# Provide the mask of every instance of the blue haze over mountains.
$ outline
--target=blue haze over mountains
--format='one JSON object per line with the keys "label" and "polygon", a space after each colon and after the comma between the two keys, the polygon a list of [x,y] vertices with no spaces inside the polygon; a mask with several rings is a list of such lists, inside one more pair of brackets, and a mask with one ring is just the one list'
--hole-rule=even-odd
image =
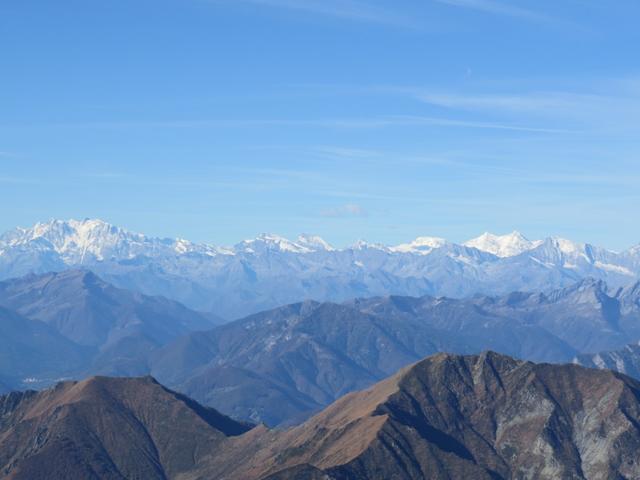
{"label": "blue haze over mountains", "polygon": [[568,286],[586,277],[602,279],[612,288],[633,284],[640,276],[640,245],[621,252],[553,237],[538,241],[529,241],[516,232],[500,237],[486,234],[463,245],[432,237],[421,237],[409,243],[391,247],[361,241],[348,248],[335,249],[318,237],[303,235],[293,241],[274,235],[264,234],[226,248],[180,240],[151,238],[119,228],[99,220],[53,221],[28,228],[19,228],[0,236],[0,278],[11,278],[28,274],[88,267],[109,283],[149,295],[163,295],[196,310],[212,312],[228,320],[305,299],[340,302],[351,298],[390,294],[415,296],[428,295],[461,298],[479,293],[491,295],[519,291],[546,291]]}
{"label": "blue haze over mountains", "polygon": [[3,78],[0,93],[0,261],[0,480],[136,479],[181,480],[472,480],[640,479],[640,185],[640,54],[640,1],[552,0],[167,0],[105,1],[70,0],[59,2],[0,1]]}
{"label": "blue haze over mountains", "polygon": [[[470,354],[489,349],[533,361],[593,363],[593,354],[628,349],[640,339],[640,295],[637,248],[621,253],[559,239],[530,241],[515,233],[501,237],[484,235],[462,246],[427,236],[395,248],[361,243],[340,251],[309,235],[293,241],[266,234],[228,249],[175,240],[147,238],[98,221],[44,223],[3,235],[0,262],[4,277],[24,276],[0,281],[1,389],[44,387],[62,378],[81,378],[94,374],[125,376],[151,374],[163,383],[236,418],[282,425],[297,423],[348,392],[366,387],[427,355],[443,351]],[[231,318],[250,315],[227,324],[218,314]],[[605,353],[592,366],[607,366]]]}

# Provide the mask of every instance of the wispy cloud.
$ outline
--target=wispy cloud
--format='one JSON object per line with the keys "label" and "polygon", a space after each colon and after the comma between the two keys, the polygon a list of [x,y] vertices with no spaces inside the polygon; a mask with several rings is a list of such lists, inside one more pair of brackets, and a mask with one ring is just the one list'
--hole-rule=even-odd
{"label": "wispy cloud", "polygon": [[528,119],[529,122],[554,121],[548,125],[572,125],[567,128],[583,130],[587,127],[596,127],[601,131],[637,131],[637,127],[640,123],[640,95],[617,92],[613,95],[608,93],[544,92],[525,93],[515,94],[509,93],[471,94],[447,93],[427,93],[417,94],[416,98],[431,105],[459,111],[475,111],[509,118]]}
{"label": "wispy cloud", "polygon": [[550,128],[502,123],[449,119],[445,119],[436,117],[416,116],[404,116],[395,118],[396,125],[401,125],[414,126],[437,126],[457,128],[499,130],[538,133],[580,133],[574,130]]}
{"label": "wispy cloud", "polygon": [[334,17],[354,21],[392,25],[399,26],[413,26],[412,20],[407,16],[400,15],[396,12],[368,3],[350,0],[234,0],[234,2],[249,4],[259,6],[302,11],[308,13]]}
{"label": "wispy cloud", "polygon": [[82,173],[77,176],[87,178],[98,179],[113,180],[117,180],[130,178],[130,176],[126,174],[117,172],[89,172],[85,173]]}
{"label": "wispy cloud", "polygon": [[[122,121],[71,123],[48,124],[24,127],[25,128],[99,129],[209,129],[240,128],[255,127],[310,127],[336,129],[376,129],[411,126],[420,127],[440,127],[499,130],[542,133],[576,133],[566,130],[516,124],[471,121],[427,116],[405,115],[384,116],[353,118],[299,119],[285,119],[209,120],[190,120],[144,121],[140,122]],[[22,129],[20,125],[12,125],[5,128]]]}
{"label": "wispy cloud", "polygon": [[449,108],[476,109],[484,110],[488,109],[505,111],[520,112],[527,111],[531,112],[540,111],[547,111],[551,109],[563,109],[570,108],[576,105],[577,101],[585,100],[585,97],[577,98],[573,95],[554,93],[538,93],[521,95],[505,94],[471,95],[449,94],[427,94],[418,95],[419,99],[430,104]]}
{"label": "wispy cloud", "polygon": [[6,177],[0,176],[0,184],[26,185],[35,184],[40,184],[44,183],[42,179],[33,178],[11,177]]}
{"label": "wispy cloud", "polygon": [[19,158],[20,158],[20,155],[12,152],[4,151],[0,151],[0,158],[14,159]]}
{"label": "wispy cloud", "polygon": [[330,208],[320,211],[321,216],[328,217],[364,217],[368,215],[365,209],[359,205],[355,204],[347,204],[339,206]]}
{"label": "wispy cloud", "polygon": [[521,7],[510,5],[491,0],[433,0],[437,2],[456,7],[471,9],[497,15],[507,16],[521,18],[534,21],[543,22],[548,22],[552,20],[550,17]]}
{"label": "wispy cloud", "polygon": [[378,157],[382,154],[377,151],[359,148],[336,146],[316,146],[310,150],[320,156],[326,156],[331,158],[352,159],[368,159]]}

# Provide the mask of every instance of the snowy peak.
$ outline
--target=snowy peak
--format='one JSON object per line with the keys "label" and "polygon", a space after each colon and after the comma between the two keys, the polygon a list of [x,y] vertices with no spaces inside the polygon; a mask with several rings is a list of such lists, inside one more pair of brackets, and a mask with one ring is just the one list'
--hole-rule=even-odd
{"label": "snowy peak", "polygon": [[325,240],[318,236],[306,234],[298,235],[297,242],[298,244],[308,248],[315,251],[335,251],[334,247],[327,242]]}
{"label": "snowy peak", "polygon": [[475,248],[482,251],[494,254],[499,257],[509,257],[518,255],[526,251],[532,250],[543,243],[541,240],[530,241],[519,232],[513,231],[512,233],[504,235],[495,235],[488,232],[466,242],[462,245],[469,247]]}
{"label": "snowy peak", "polygon": [[235,250],[250,253],[258,253],[266,250],[293,253],[310,253],[314,250],[306,246],[299,243],[293,242],[285,238],[275,234],[271,234],[263,233],[254,239],[246,240],[237,245]]}
{"label": "snowy peak", "polygon": [[434,249],[442,247],[448,243],[445,239],[437,237],[418,237],[412,242],[391,247],[391,251],[401,253],[412,253],[424,255],[428,254]]}
{"label": "snowy peak", "polygon": [[577,243],[563,238],[555,237],[551,237],[551,242],[559,251],[565,254],[570,255],[581,254],[585,249],[585,244]]}
{"label": "snowy peak", "polygon": [[389,247],[379,243],[371,243],[364,240],[360,239],[350,246],[349,249],[358,251],[363,250],[369,250],[390,251]]}
{"label": "snowy peak", "polygon": [[160,255],[198,253],[208,255],[215,255],[224,252],[212,246],[196,244],[182,239],[164,239],[152,238],[120,228],[98,219],[72,220],[67,221],[57,220],[36,224],[30,228],[17,228],[0,237],[0,249],[16,247],[29,248],[35,247],[55,252],[67,263],[81,265],[90,260],[103,261],[113,258],[120,259],[131,259],[138,255],[156,257]]}
{"label": "snowy peak", "polygon": [[102,260],[115,251],[122,253],[122,248],[128,249],[136,245],[142,246],[146,237],[131,233],[100,220],[94,219],[86,219],[81,221],[73,220],[64,221],[54,220],[44,223],[38,223],[30,228],[18,228],[4,235],[0,240],[0,244],[10,247],[26,246],[32,244],[44,244],[64,258],[68,258],[81,262],[88,255],[97,259]]}

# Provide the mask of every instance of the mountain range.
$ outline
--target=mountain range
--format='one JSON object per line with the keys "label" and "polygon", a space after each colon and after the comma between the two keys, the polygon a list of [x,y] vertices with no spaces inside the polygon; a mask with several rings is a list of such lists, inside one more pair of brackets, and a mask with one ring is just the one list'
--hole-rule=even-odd
{"label": "mountain range", "polygon": [[159,385],[153,378],[93,378],[80,382],[66,382],[44,391],[16,393],[0,396],[0,478],[29,479],[104,478],[264,480],[361,480],[377,478],[442,480],[466,478],[494,480],[519,479],[640,479],[640,383],[619,373],[589,369],[574,365],[533,364],[490,352],[475,356],[437,354],[416,363],[365,390],[348,394],[301,425],[282,431],[239,423]]}
{"label": "mountain range", "polygon": [[186,240],[153,238],[128,231],[99,220],[67,221],[54,220],[27,228],[17,228],[0,236],[0,279],[87,267],[113,285],[149,295],[162,295],[196,310],[211,312],[226,319],[232,319],[305,299],[340,302],[353,298],[393,294],[416,296],[428,295],[461,298],[477,294],[500,295],[515,291],[547,291],[568,286],[586,277],[601,279],[613,288],[631,285],[640,278],[640,245],[623,252],[615,252],[595,246],[554,237],[531,241],[517,232],[501,236],[486,234],[460,245],[435,237],[421,237],[411,242],[390,247],[361,241],[347,248],[334,248],[318,236],[302,235],[292,241],[276,235],[264,234],[228,248],[190,242]]}
{"label": "mountain range", "polygon": [[640,289],[638,285],[612,290],[601,280],[585,279],[569,287],[545,293],[516,292],[496,297],[478,295],[465,299],[389,296],[351,299],[342,303],[305,301],[261,312],[233,322],[217,324],[217,319],[161,297],[151,297],[117,288],[87,270],[67,270],[0,281],[0,380],[3,390],[45,387],[60,379],[81,378],[96,374],[123,376],[151,374],[164,384],[236,418],[273,425],[297,424],[343,395],[368,386],[427,355],[443,351],[468,354],[490,349],[522,359],[553,362],[569,362],[583,354],[616,349],[640,340]]}
{"label": "mountain range", "polygon": [[214,316],[193,311],[176,302],[160,297],[152,297],[114,287],[88,271],[69,270],[61,272],[27,276],[0,282],[0,379],[14,388],[45,386],[61,378],[74,378],[106,372],[112,375],[137,375],[147,373],[146,359],[150,352],[191,331],[208,329],[217,324]]}
{"label": "mountain range", "polygon": [[609,292],[604,282],[588,279],[569,287],[546,294],[517,292],[500,297],[477,296],[467,299],[391,296],[352,300],[342,304],[306,302],[281,307],[217,327],[207,332],[196,332],[183,336],[152,353],[149,364],[151,374],[164,383],[204,403],[236,417],[273,425],[298,421],[350,391],[362,388],[427,355],[442,351],[461,353],[476,353],[488,348],[520,358],[538,361],[569,362],[578,354],[616,348],[640,339],[640,308],[636,287]]}

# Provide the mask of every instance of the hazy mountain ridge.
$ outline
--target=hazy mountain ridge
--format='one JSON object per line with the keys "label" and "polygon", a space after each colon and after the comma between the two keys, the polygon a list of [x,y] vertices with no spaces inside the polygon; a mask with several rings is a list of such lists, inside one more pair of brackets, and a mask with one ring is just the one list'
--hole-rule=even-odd
{"label": "hazy mountain ridge", "polygon": [[80,377],[90,374],[107,373],[114,375],[145,374],[148,370],[146,359],[150,352],[180,336],[192,331],[209,329],[216,324],[210,315],[192,311],[178,303],[161,297],[151,297],[114,287],[88,271],[69,270],[64,272],[29,276],[0,282],[0,325],[3,360],[0,364],[0,375],[12,379],[12,388],[45,386],[61,378]]}
{"label": "hazy mountain ridge", "polygon": [[228,248],[193,243],[185,240],[157,239],[130,232],[98,220],[72,221],[65,222],[56,220],[26,229],[17,229],[0,236],[0,278],[82,267],[91,268],[103,278],[117,286],[177,300],[192,308],[213,312],[227,318],[235,318],[303,299],[339,302],[351,298],[390,294],[418,296],[428,294],[436,296],[463,297],[479,293],[495,295],[517,290],[532,291],[550,290],[567,286],[585,277],[601,278],[612,286],[624,286],[640,279],[640,247],[635,247],[621,253],[557,238],[529,241],[517,232],[502,236],[486,234],[460,245],[439,238],[421,237],[410,243],[391,247],[363,242],[341,249],[334,248],[319,237],[304,235],[293,241],[274,235],[263,235]]}
{"label": "hazy mountain ridge", "polygon": [[426,358],[363,391],[348,394],[302,424],[285,432],[238,423],[167,389],[150,378],[95,378],[82,382],[67,382],[42,392],[14,393],[0,397],[0,478],[24,479],[101,478],[153,478],[192,480],[207,478],[231,480],[360,480],[382,478],[441,480],[459,478],[496,480],[514,478],[549,480],[559,478],[594,480],[606,478],[638,478],[640,474],[640,383],[620,374],[569,365],[533,364],[490,352],[472,356],[439,354]]}
{"label": "hazy mountain ridge", "polygon": [[[587,279],[573,286],[546,294],[514,293],[501,297],[478,296],[464,300],[428,297],[380,297],[353,300],[342,304],[308,302],[290,305],[253,315],[206,332],[190,334],[155,351],[150,360],[151,373],[165,383],[227,413],[237,417],[275,424],[303,418],[347,392],[361,388],[387,376],[403,366],[435,352],[476,353],[489,348],[515,357],[537,361],[568,362],[580,353],[621,346],[640,339],[640,308],[629,294],[634,288],[610,292],[602,281]],[[251,403],[247,398],[260,398]]]}
{"label": "hazy mountain ridge", "polygon": [[54,328],[41,321],[27,318],[7,309],[0,307],[0,389],[6,391],[21,388],[36,388],[43,385],[47,385],[76,374],[90,360],[92,353],[91,349],[78,345],[66,338]]}
{"label": "hazy mountain ridge", "polygon": [[568,362],[580,354],[616,349],[640,340],[640,305],[637,285],[611,290],[601,281],[589,278],[564,289],[546,293],[517,292],[497,297],[476,296],[464,299],[388,296],[349,300],[341,304],[308,301],[269,310],[210,329],[209,317],[160,297],[149,297],[115,288],[88,271],[67,271],[0,282],[0,304],[13,310],[0,311],[4,360],[0,365],[0,381],[10,388],[43,387],[62,378],[83,378],[91,374],[126,375],[152,374],[162,382],[234,417],[272,424],[297,423],[344,394],[362,388],[427,355],[442,351],[467,354],[492,349],[515,357],[537,361]]}
{"label": "hazy mountain ridge", "polygon": [[[624,346],[624,347],[596,353],[583,354],[576,356],[573,360],[574,363],[593,368],[608,369],[620,372],[638,379],[640,379],[640,342],[636,341]],[[625,315],[629,315],[640,306],[640,282],[634,285],[619,291],[618,295],[623,301],[619,310]]]}

